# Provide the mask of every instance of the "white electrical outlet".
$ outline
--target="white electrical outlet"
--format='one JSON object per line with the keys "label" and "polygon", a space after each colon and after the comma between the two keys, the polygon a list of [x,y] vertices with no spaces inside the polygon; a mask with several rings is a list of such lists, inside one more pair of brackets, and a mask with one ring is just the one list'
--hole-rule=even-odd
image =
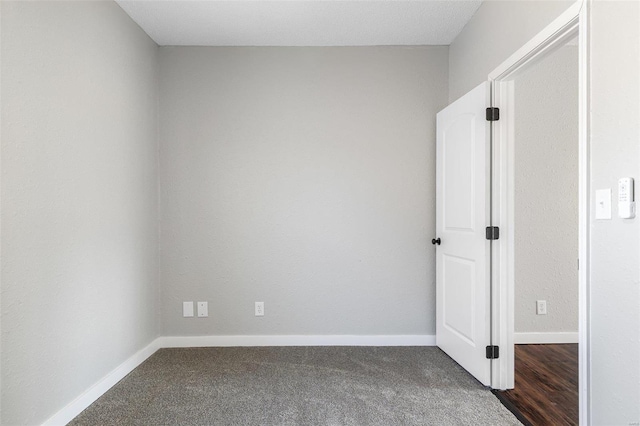
{"label": "white electrical outlet", "polygon": [[264,316],[264,302],[255,302],[255,316]]}
{"label": "white electrical outlet", "polygon": [[183,317],[193,317],[194,315],[194,308],[193,301],[188,301],[190,302],[183,302]]}
{"label": "white electrical outlet", "polygon": [[204,301],[198,301],[197,304],[198,317],[208,317],[208,302]]}
{"label": "white electrical outlet", "polygon": [[547,313],[547,304],[545,300],[537,300],[536,303],[536,311],[537,315],[546,315]]}

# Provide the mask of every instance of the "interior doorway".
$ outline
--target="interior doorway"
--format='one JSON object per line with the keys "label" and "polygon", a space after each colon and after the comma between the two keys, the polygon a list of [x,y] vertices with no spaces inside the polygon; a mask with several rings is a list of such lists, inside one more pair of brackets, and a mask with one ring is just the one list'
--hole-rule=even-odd
{"label": "interior doorway", "polygon": [[[572,109],[578,108],[577,120],[569,118],[565,109],[544,108],[558,92],[550,85],[531,90],[532,103],[541,109],[531,116],[524,115],[529,121],[530,133],[537,133],[538,141],[553,142],[556,136],[541,133],[548,120],[560,118],[555,128],[566,132],[571,125],[574,142],[573,159],[577,161],[577,171],[561,164],[558,171],[543,168],[558,163],[549,159],[560,143],[542,151],[542,162],[535,163],[535,152],[524,158],[537,176],[549,174],[554,178],[573,174],[572,182],[577,184],[577,218],[572,206],[567,208],[568,223],[558,224],[557,212],[542,218],[553,222],[551,226],[536,224],[535,220],[521,225],[522,231],[533,230],[539,234],[536,242],[523,231],[523,242],[531,246],[529,260],[541,257],[538,252],[556,244],[554,237],[569,241],[570,248],[562,255],[552,254],[546,257],[568,269],[554,279],[567,281],[568,294],[577,295],[577,305],[553,294],[547,284],[548,296],[532,292],[536,304],[526,309],[550,310],[547,298],[554,300],[553,305],[569,319],[567,329],[520,331],[519,344],[537,344],[546,349],[553,349],[550,344],[579,345],[566,348],[571,360],[560,361],[559,352],[550,357],[556,361],[570,363],[578,373],[569,381],[572,392],[576,388],[578,417],[581,424],[589,424],[589,316],[588,312],[589,232],[588,57],[587,9],[583,2],[576,2],[548,26],[489,74],[490,96],[482,103],[482,85],[462,97],[438,114],[437,150],[444,155],[437,155],[437,196],[436,235],[432,242],[436,247],[436,341],[438,346],[482,383],[488,383],[497,392],[515,388],[516,335],[515,326],[516,294],[516,189],[515,162],[516,110],[515,79],[565,46],[575,46],[577,77],[571,84],[577,83],[577,93],[567,97],[573,97]],[[557,182],[545,182],[540,178],[532,182],[543,195],[528,208],[534,213],[546,210],[548,195],[555,194]],[[461,233],[473,235],[475,241],[485,240],[483,244],[473,244],[474,250],[460,255],[450,245],[463,245]],[[489,210],[485,225],[472,221],[486,205],[475,205],[487,186]],[[559,207],[567,199],[575,206],[575,185],[569,194],[552,206]],[[468,159],[466,167],[455,167],[459,157]],[[575,248],[575,233],[567,232],[577,224],[577,256]],[[543,273],[551,266],[533,262]],[[558,84],[558,73],[550,72],[551,80]],[[486,135],[478,121],[484,121],[486,108]],[[519,197],[527,202],[529,193],[525,189]],[[477,312],[490,313],[479,321]],[[550,279],[542,274],[531,281]],[[469,140],[469,146],[452,141]],[[540,382],[549,385],[549,376]],[[460,171],[448,177],[447,171]],[[578,318],[576,332],[574,326],[576,313]],[[491,379],[486,380],[487,365]],[[562,321],[546,320],[556,325]],[[570,370],[565,363],[561,370]],[[482,327],[490,321],[489,329]],[[485,154],[485,162],[478,161]]]}
{"label": "interior doorway", "polygon": [[542,58],[514,74],[508,83],[512,101],[511,115],[513,130],[513,220],[515,378],[513,390],[496,392],[499,398],[526,424],[578,424],[579,408],[578,387],[579,259],[579,80],[578,41],[575,37],[555,47]]}

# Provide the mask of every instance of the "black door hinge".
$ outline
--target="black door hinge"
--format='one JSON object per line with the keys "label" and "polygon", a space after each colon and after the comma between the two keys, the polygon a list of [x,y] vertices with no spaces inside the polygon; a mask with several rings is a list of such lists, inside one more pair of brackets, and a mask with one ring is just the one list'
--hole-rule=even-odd
{"label": "black door hinge", "polygon": [[489,359],[498,359],[499,357],[499,346],[486,346],[486,358]]}
{"label": "black door hinge", "polygon": [[499,227],[489,226],[490,227],[486,227],[486,239],[489,240],[498,240],[499,238]]}
{"label": "black door hinge", "polygon": [[499,108],[495,107],[489,107],[487,108],[486,109],[486,120],[489,121],[498,121],[500,116],[499,112]]}

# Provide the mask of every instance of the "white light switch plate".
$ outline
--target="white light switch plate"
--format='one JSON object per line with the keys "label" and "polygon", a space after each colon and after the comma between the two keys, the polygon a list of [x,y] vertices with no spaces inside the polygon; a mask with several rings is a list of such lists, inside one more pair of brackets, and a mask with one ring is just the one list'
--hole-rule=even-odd
{"label": "white light switch plate", "polygon": [[611,220],[611,189],[602,189],[595,191],[595,199],[596,205],[595,207],[596,219],[605,220]]}
{"label": "white light switch plate", "polygon": [[204,301],[200,301],[198,302],[197,303],[197,311],[198,317],[208,317],[208,302]]}
{"label": "white light switch plate", "polygon": [[193,317],[194,315],[194,306],[192,301],[188,301],[190,302],[183,302],[183,317]]}

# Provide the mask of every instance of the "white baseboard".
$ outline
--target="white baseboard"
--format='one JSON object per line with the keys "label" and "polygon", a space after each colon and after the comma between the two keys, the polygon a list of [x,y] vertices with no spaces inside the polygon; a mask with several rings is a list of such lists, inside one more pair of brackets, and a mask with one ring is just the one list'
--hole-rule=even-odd
{"label": "white baseboard", "polygon": [[240,335],[238,336],[191,336],[159,337],[144,348],[136,353],[70,403],[44,422],[43,425],[65,425],[69,422],[160,348],[183,347],[216,347],[249,346],[435,346],[435,335],[322,335],[318,336],[292,335],[252,336]]}
{"label": "white baseboard", "polygon": [[173,347],[213,347],[268,346],[435,346],[435,335],[430,335],[238,335],[234,336],[190,336],[160,337],[160,346],[166,348]]}
{"label": "white baseboard", "polygon": [[514,333],[514,344],[550,344],[573,343],[578,343],[579,339],[578,332],[525,332],[521,333]]}
{"label": "white baseboard", "polygon": [[78,415],[112,387],[160,348],[159,343],[159,339],[155,339],[149,345],[137,352],[113,370],[75,399],[43,423],[43,425],[65,425]]}

